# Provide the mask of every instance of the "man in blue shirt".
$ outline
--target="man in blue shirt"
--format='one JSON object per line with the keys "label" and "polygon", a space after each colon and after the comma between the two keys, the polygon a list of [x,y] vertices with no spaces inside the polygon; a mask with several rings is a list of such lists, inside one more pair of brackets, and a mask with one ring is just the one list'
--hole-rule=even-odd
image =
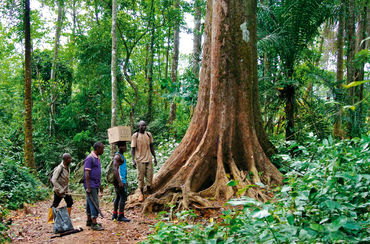
{"label": "man in blue shirt", "polygon": [[[117,221],[124,222],[129,222],[130,220],[125,217],[124,214],[125,203],[127,198],[127,167],[126,160],[123,154],[127,149],[125,140],[117,142],[118,152],[115,154],[113,164],[114,179],[113,183],[115,188],[116,196],[114,203],[114,208],[113,213],[112,220],[116,219]],[[118,214],[117,212],[118,209]]]}

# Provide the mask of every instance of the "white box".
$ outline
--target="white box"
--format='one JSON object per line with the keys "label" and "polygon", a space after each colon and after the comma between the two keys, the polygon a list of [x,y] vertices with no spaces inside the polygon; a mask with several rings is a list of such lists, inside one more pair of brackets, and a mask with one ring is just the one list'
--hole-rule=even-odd
{"label": "white box", "polygon": [[131,127],[129,126],[115,126],[117,127],[110,128],[108,129],[108,133],[109,143],[111,144],[115,143],[119,141],[131,141]]}

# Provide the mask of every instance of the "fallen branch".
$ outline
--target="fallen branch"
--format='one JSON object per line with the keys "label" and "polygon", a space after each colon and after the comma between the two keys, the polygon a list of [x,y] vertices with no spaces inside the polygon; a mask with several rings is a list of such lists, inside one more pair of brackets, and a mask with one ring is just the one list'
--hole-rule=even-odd
{"label": "fallen branch", "polygon": [[83,230],[83,228],[79,227],[79,228],[67,231],[64,232],[57,235],[51,236],[51,239],[64,236],[67,235],[73,234],[75,233],[82,232]]}

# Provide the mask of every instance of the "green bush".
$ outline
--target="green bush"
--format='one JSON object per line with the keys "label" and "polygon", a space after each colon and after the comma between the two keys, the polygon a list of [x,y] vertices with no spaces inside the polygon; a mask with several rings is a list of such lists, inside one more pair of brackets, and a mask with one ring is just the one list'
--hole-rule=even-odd
{"label": "green bush", "polygon": [[0,164],[0,242],[9,240],[6,231],[8,228],[9,223],[5,220],[6,216],[9,212],[8,209],[14,210],[20,208],[22,208],[24,203],[32,203],[41,200],[45,199],[49,194],[48,190],[44,188],[42,184],[34,175],[30,173],[28,168],[23,166],[18,162],[8,157],[4,157]]}
{"label": "green bush", "polygon": [[277,155],[285,161],[282,167],[286,167],[286,183],[283,187],[276,189],[275,198],[268,202],[262,203],[247,197],[229,200],[228,204],[232,206],[240,206],[232,210],[223,211],[221,223],[211,223],[204,225],[195,225],[180,219],[173,221],[163,220],[156,224],[154,234],[149,236],[145,243],[237,243],[311,243],[316,242],[331,243],[336,242],[365,243],[370,241],[369,224],[369,189],[370,183],[369,164],[370,160],[369,137],[357,138],[352,140],[336,141],[330,138],[319,142],[312,137],[310,141],[304,145],[296,145],[298,156],[292,158],[287,154]]}
{"label": "green bush", "polygon": [[0,164],[0,205],[4,207],[12,210],[23,207],[23,203],[32,203],[36,201],[41,200],[47,197],[49,193],[47,189],[43,187],[42,183],[32,174],[30,173],[28,168],[23,166],[18,162],[16,162],[9,158],[5,158]]}

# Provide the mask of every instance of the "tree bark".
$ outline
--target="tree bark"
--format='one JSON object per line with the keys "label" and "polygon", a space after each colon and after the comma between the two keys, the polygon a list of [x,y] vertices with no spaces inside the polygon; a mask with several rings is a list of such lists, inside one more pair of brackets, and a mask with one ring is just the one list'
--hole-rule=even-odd
{"label": "tree bark", "polygon": [[334,97],[335,101],[340,104],[336,104],[336,116],[333,128],[333,133],[332,133],[335,138],[343,138],[344,134],[342,127],[342,107],[340,103],[343,101],[342,93],[343,93],[342,89],[342,85],[344,76],[343,67],[344,62],[343,58],[344,36],[344,0],[342,0],[341,8],[340,8],[338,25],[337,44],[337,61],[336,82],[337,84],[335,88]]}
{"label": "tree bark", "polygon": [[[173,84],[177,84],[177,74],[179,55],[179,46],[180,42],[179,38],[180,30],[179,16],[178,15],[175,21],[174,32],[174,47],[172,60],[171,75],[171,80]],[[171,125],[176,118],[176,104],[175,99],[172,99],[170,107],[170,111],[169,122]],[[179,0],[176,0],[174,4],[174,8],[178,10],[179,8]]]}
{"label": "tree bark", "polygon": [[155,30],[153,25],[151,35],[150,51],[150,55],[148,75],[148,105],[147,103],[148,106],[147,119],[146,119],[148,124],[151,122],[152,118],[152,111],[153,91],[153,72],[154,52],[154,48]]}
{"label": "tree bark", "polygon": [[111,108],[112,112],[111,117],[111,127],[115,127],[117,123],[117,35],[116,31],[117,23],[116,24],[117,18],[117,0],[112,0],[112,25],[111,29],[112,45],[111,69],[111,83],[112,101]]}
{"label": "tree bark", "polygon": [[199,76],[200,65],[201,47],[202,32],[201,27],[201,8],[202,0],[195,0],[195,10],[194,19],[193,40],[193,45],[192,66],[192,71],[194,75],[198,78]]}
{"label": "tree bark", "polygon": [[[171,29],[172,28],[168,27],[167,43],[166,52],[165,75],[166,84],[167,84],[168,77],[169,63],[169,54],[171,38]],[[168,107],[168,101],[169,100],[165,99],[165,111],[167,111]],[[167,86],[166,85],[165,91],[166,95],[168,91]]]}
{"label": "tree bark", "polygon": [[171,36],[171,29],[169,26],[168,28],[167,44],[166,51],[166,56],[165,73],[165,78],[167,81],[168,77],[169,63],[169,52],[170,48]]}
{"label": "tree bark", "polygon": [[35,164],[34,155],[32,130],[32,91],[31,87],[32,83],[31,76],[31,38],[30,15],[30,0],[25,0],[24,28],[25,32],[25,91],[25,95],[24,99],[25,107],[25,121],[24,130],[25,136],[24,155],[25,165],[32,169],[36,174],[36,168]]}
{"label": "tree bark", "polygon": [[[347,83],[350,83],[356,80],[355,74],[355,70],[354,59],[356,51],[356,43],[355,20],[355,0],[349,0],[346,4],[346,17],[345,26],[346,30],[347,48],[347,60],[346,64],[347,72]],[[350,118],[347,124],[347,134],[351,137],[355,135],[356,125],[355,116],[355,112],[349,110]],[[356,91],[356,87],[350,87],[348,93],[348,98],[347,100],[348,104],[355,104]]]}
{"label": "tree bark", "polygon": [[94,10],[95,18],[95,20],[98,26],[99,25],[100,25],[99,21],[98,10],[98,5],[97,0],[94,0],[94,8],[95,12]]}
{"label": "tree bark", "polygon": [[[207,11],[205,31],[205,42],[203,48],[203,57],[198,96],[198,102],[193,117],[186,134],[180,144],[155,176],[152,187],[154,193],[143,202],[143,211],[155,211],[165,208],[166,204],[176,204],[178,208],[197,208],[201,209],[217,207],[216,203],[206,199],[226,200],[233,196],[238,189],[245,189],[244,194],[261,200],[267,200],[268,196],[257,187],[247,187],[253,183],[262,182],[267,185],[282,184],[282,175],[269,160],[259,142],[255,128],[255,117],[254,108],[255,98],[254,94],[257,83],[256,26],[256,0],[245,1],[241,0],[230,1],[226,0],[209,0]],[[235,187],[227,186],[228,180],[236,180],[239,184]],[[137,193],[129,198],[129,204],[136,202]]]}
{"label": "tree bark", "polygon": [[154,53],[155,32],[154,15],[154,10],[155,12],[154,5],[154,1],[152,0],[151,3],[151,21],[150,19],[151,26],[151,35],[150,48],[149,46],[150,51],[149,58],[148,77],[147,76],[148,84],[148,100],[147,107],[148,105],[147,117],[146,119],[148,124],[151,122],[152,118],[152,111],[153,91],[153,73]]}
{"label": "tree bark", "polygon": [[[285,96],[286,102],[285,110],[286,122],[287,123],[286,128],[286,141],[294,140],[295,136],[294,128],[295,122],[295,87],[292,85],[287,85],[284,89]],[[287,77],[292,78],[292,74]]]}
{"label": "tree bark", "polygon": [[[353,118],[352,120],[354,125],[352,131],[352,136],[360,137],[361,135],[364,122],[365,118],[363,112],[363,104],[362,100],[364,99],[364,84],[358,85],[360,86],[353,87],[353,91],[352,104],[355,105],[355,109],[353,112]],[[358,29],[357,36],[356,53],[360,52],[360,51],[365,49],[367,41],[364,41],[367,36],[366,32],[367,24],[367,19],[368,11],[367,9],[368,1],[365,1],[362,6],[360,6],[361,13],[358,18]],[[354,77],[355,77],[355,81],[363,81],[365,77],[364,76],[365,72],[364,71],[365,64],[365,60],[361,60],[359,64],[356,65]]]}

